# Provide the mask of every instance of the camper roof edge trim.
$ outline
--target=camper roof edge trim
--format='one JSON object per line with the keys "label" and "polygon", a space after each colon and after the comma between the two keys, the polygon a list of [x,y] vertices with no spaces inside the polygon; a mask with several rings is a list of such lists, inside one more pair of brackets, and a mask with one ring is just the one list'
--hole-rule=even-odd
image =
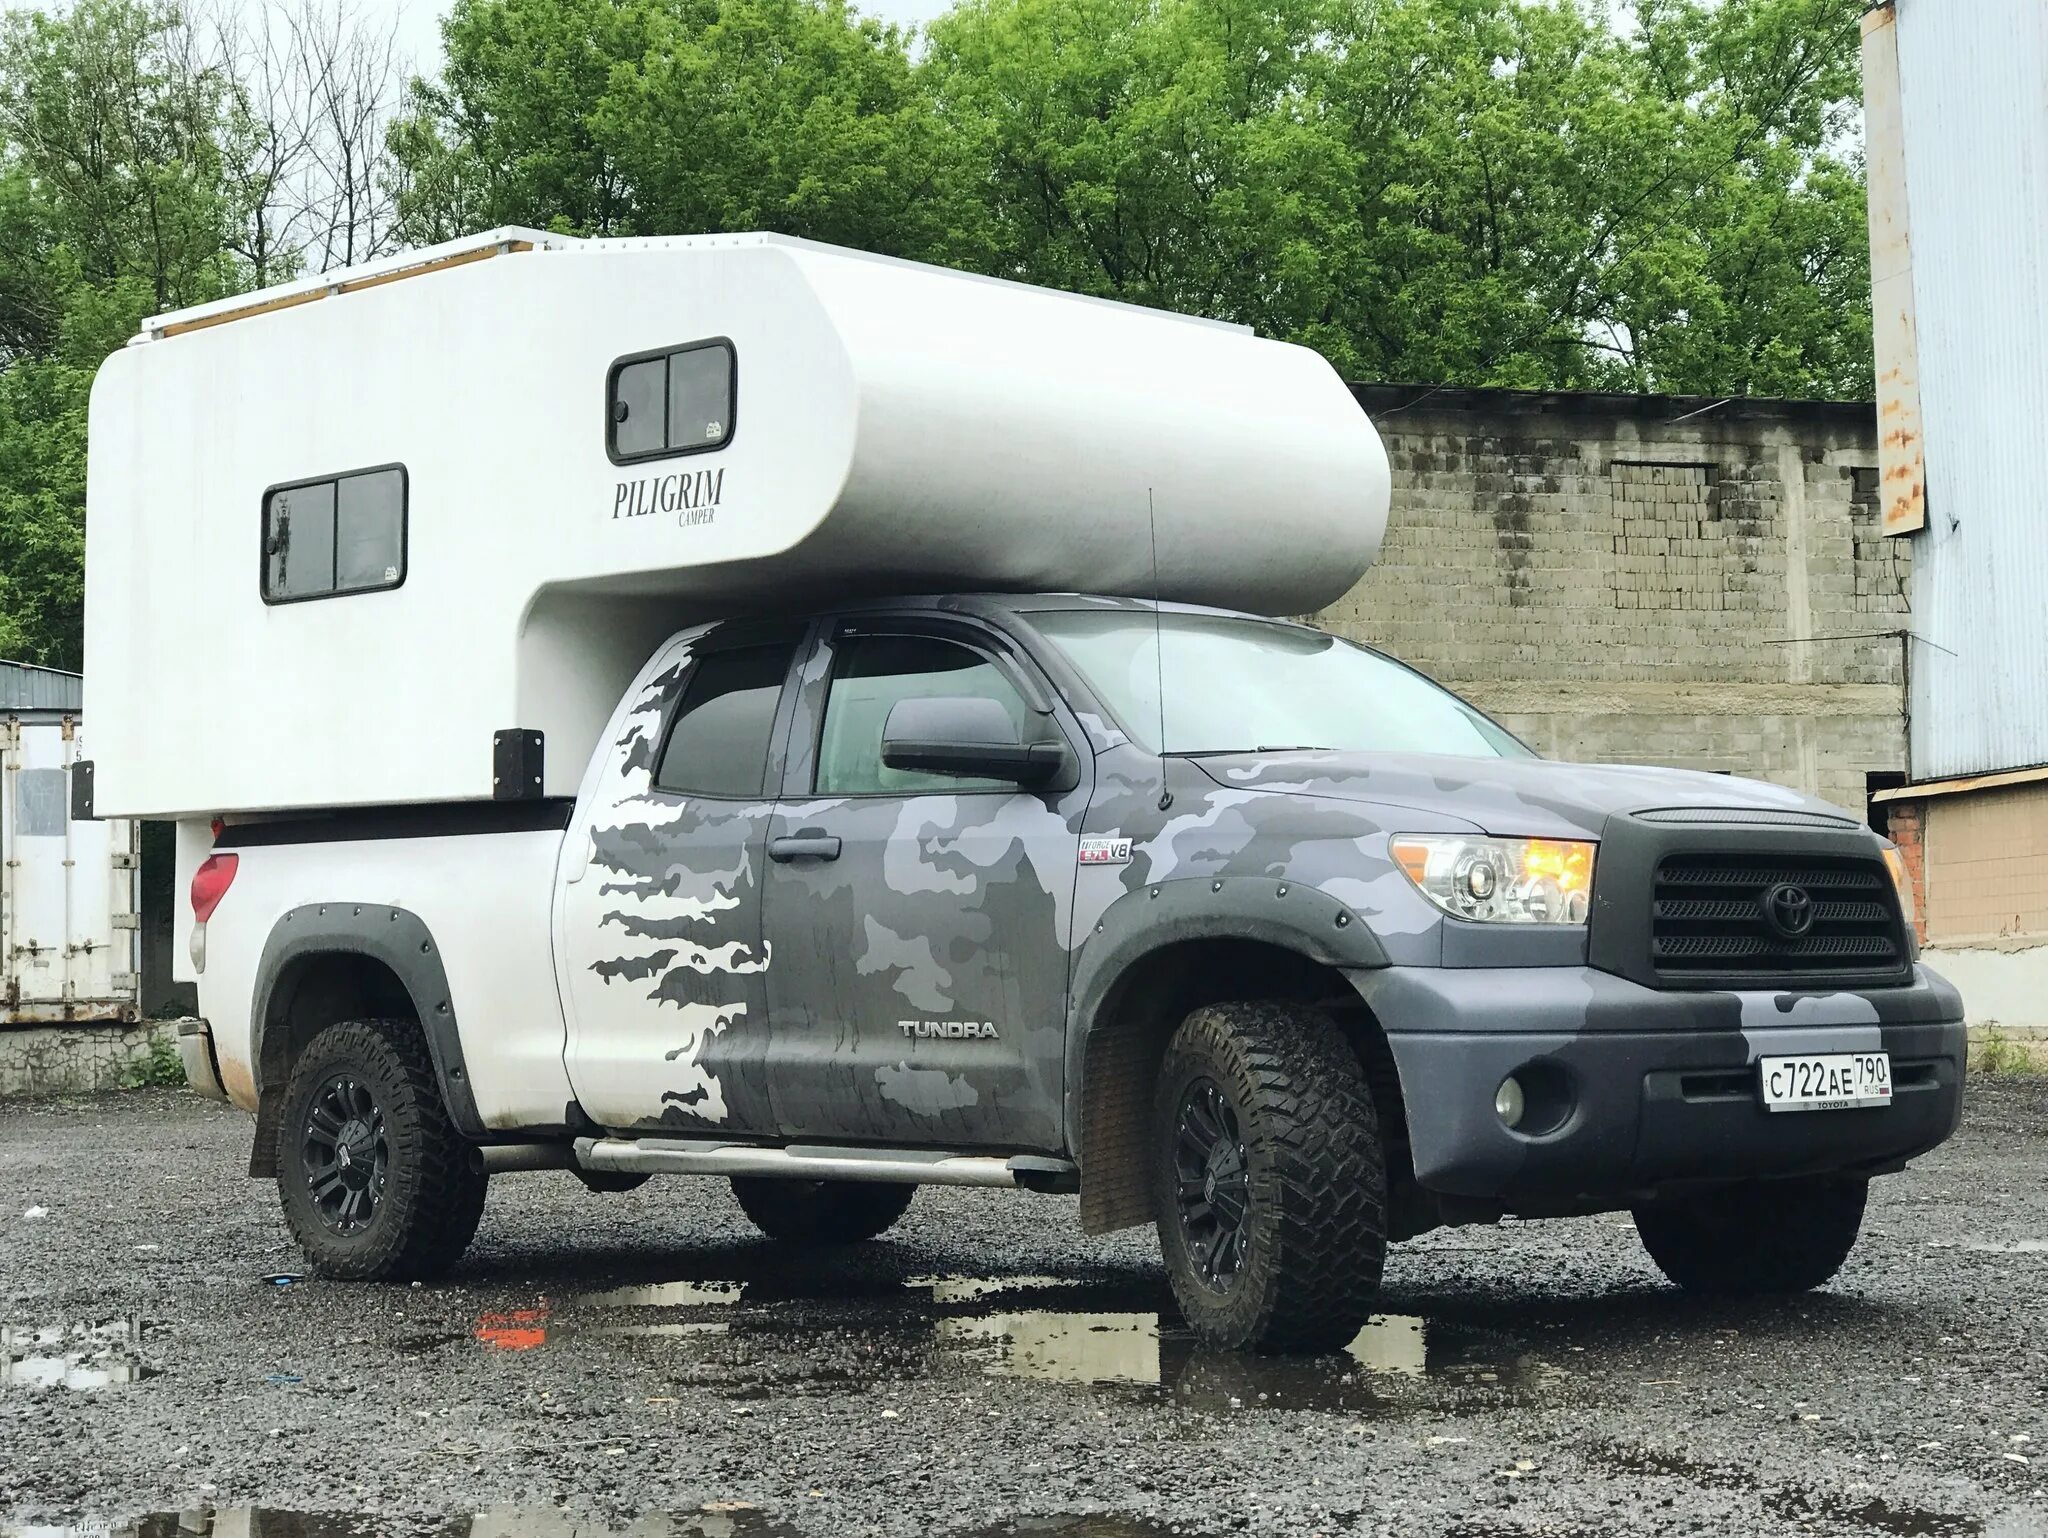
{"label": "camper roof edge trim", "polygon": [[149,317],[129,345],[137,345],[370,286],[406,278],[508,252],[536,249],[562,249],[581,242],[576,238],[520,226],[507,226],[423,247]]}

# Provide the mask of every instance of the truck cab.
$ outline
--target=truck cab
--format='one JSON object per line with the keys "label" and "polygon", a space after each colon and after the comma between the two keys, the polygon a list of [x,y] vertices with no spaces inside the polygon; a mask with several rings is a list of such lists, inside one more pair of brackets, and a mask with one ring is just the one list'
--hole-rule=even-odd
{"label": "truck cab", "polygon": [[[1057,392],[1011,404],[1070,430],[1079,460],[1054,512],[969,436],[942,451],[889,427],[911,363],[840,318],[862,409],[822,512],[740,560],[675,555],[734,513],[746,361],[765,345],[737,324],[709,377],[696,344],[644,351],[601,337],[585,385],[606,390],[606,450],[622,488],[576,537],[618,541],[617,574],[558,582],[534,552],[497,555],[495,587],[415,530],[459,515],[393,418],[334,461],[399,464],[396,547],[398,583],[337,595],[421,642],[444,636],[451,593],[483,593],[466,649],[416,651],[430,690],[384,681],[423,730],[352,742],[356,767],[280,737],[273,760],[151,773],[115,739],[99,793],[176,817],[193,910],[183,941],[204,1017],[184,1039],[193,1083],[256,1114],[250,1173],[277,1181],[287,1224],[323,1274],[416,1279],[453,1266],[474,1234],[493,1174],[560,1169],[601,1193],[667,1173],[726,1178],[763,1232],[786,1243],[856,1243],[886,1231],[924,1183],[1072,1194],[1089,1233],[1154,1223],[1177,1302],[1198,1334],[1219,1346],[1308,1351],[1341,1347],[1372,1312],[1387,1246],[1440,1225],[1627,1210],[1665,1274],[1695,1290],[1797,1290],[1826,1282],[1855,1244],[1869,1181],[1941,1142],[1958,1124],[1964,1060],[1961,1000],[1918,961],[1894,852],[1853,816],[1789,789],[1715,774],[1544,761],[1484,713],[1392,658],[1293,621],[1369,561],[1384,520],[1384,455],[1320,359],[1183,322],[920,274],[918,290],[999,332],[1029,379],[1030,346],[1195,349],[1218,397],[1189,419],[1119,386],[1076,414]],[[1317,538],[1275,541],[1240,518],[1268,438],[1291,430],[1303,447],[1286,513]],[[869,260],[766,245],[725,276],[803,277],[827,308]],[[297,550],[346,546],[341,486],[295,504]],[[275,478],[249,466],[249,516],[220,542],[276,541]],[[330,637],[270,602],[250,619],[286,656]],[[494,264],[582,293],[588,252]],[[1163,536],[1156,558],[1120,568],[1095,559],[1109,502],[1118,562],[1139,530]],[[657,359],[665,424],[645,441],[618,433],[657,392],[630,370]],[[1171,483],[1157,494],[1084,506],[1089,475]],[[965,575],[918,597],[871,597],[894,577]],[[305,663],[363,690],[375,674],[310,648]],[[1017,578],[1123,573],[1107,595]],[[933,414],[952,409],[964,375],[925,384]],[[699,404],[677,440],[677,392]]]}

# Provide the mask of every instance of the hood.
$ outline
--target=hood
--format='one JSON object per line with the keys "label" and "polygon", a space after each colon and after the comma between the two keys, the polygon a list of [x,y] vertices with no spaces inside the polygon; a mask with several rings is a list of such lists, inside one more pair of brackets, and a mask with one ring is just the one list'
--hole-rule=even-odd
{"label": "hood", "polygon": [[1193,761],[1222,787],[1367,803],[1463,819],[1485,832],[1503,836],[1560,837],[1599,835],[1609,815],[1675,808],[1820,815],[1857,827],[1861,820],[1817,798],[1773,784],[1699,771],[1628,765],[1594,765],[1535,759],[1498,759],[1422,754],[1297,751],[1202,756]]}

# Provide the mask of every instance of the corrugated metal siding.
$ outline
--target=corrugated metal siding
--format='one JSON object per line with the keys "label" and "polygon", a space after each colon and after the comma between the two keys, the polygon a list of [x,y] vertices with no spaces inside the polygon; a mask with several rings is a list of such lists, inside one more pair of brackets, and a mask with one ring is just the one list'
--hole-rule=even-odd
{"label": "corrugated metal siding", "polygon": [[1956,776],[2048,762],[2048,5],[2039,0],[1896,0],[1897,25],[1928,494],[1927,528],[1918,537],[1913,582],[1914,628],[1932,644],[1913,648],[1912,771],[1916,779]]}
{"label": "corrugated metal siding", "polygon": [[0,662],[0,710],[59,710],[76,712],[82,708],[82,677],[76,674],[24,664]]}

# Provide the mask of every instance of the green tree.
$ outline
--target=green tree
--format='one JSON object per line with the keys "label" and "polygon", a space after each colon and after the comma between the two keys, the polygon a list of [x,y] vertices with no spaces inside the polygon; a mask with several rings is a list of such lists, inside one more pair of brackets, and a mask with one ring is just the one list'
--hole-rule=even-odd
{"label": "green tree", "polygon": [[1578,0],[966,0],[934,25],[923,71],[943,114],[975,146],[991,201],[992,268],[1064,287],[1224,316],[1321,348],[1344,371],[1373,377],[1492,385],[1836,394],[1868,390],[1867,285],[1858,168],[1829,151],[1847,140],[1855,113],[1856,0],[1641,0],[1628,28]]}
{"label": "green tree", "polygon": [[224,249],[237,212],[220,181],[221,80],[194,60],[177,14],[119,0],[84,0],[66,14],[14,13],[0,21],[0,575],[0,651],[28,660],[76,668],[81,658],[86,422],[91,379],[99,363],[151,311],[211,299],[237,286],[239,268]]}
{"label": "green tree", "polygon": [[509,222],[601,236],[766,228],[897,254],[944,256],[972,253],[981,210],[955,170],[963,163],[913,70],[903,32],[858,17],[839,0],[460,0],[443,26],[447,60],[441,81],[415,85],[415,107],[394,126],[391,143],[403,180],[400,211],[407,236],[423,241]]}

